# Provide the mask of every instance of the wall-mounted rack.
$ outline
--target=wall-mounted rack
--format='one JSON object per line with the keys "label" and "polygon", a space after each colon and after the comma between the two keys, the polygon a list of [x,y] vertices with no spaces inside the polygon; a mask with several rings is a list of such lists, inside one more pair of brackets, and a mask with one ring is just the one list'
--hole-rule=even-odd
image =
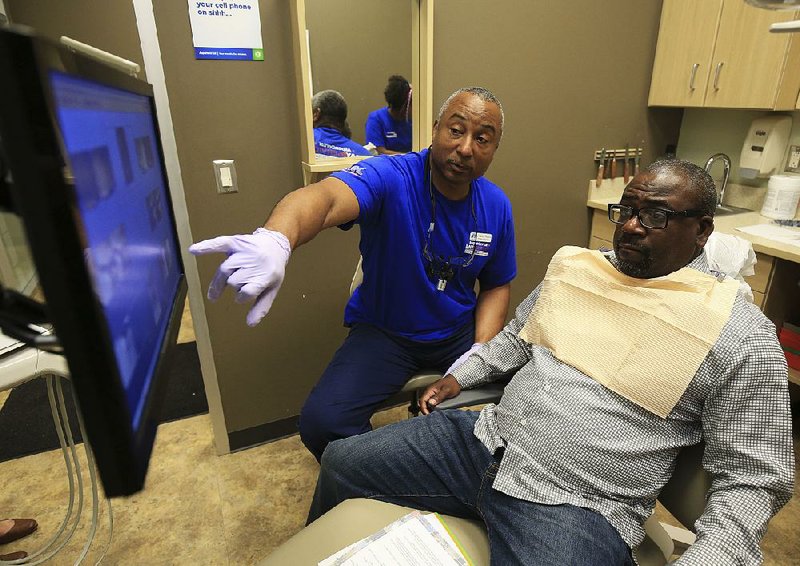
{"label": "wall-mounted rack", "polygon": [[[604,159],[626,159],[624,158],[632,159],[637,156],[642,157],[643,147],[629,147],[626,154],[626,148],[614,149],[606,149],[605,152]],[[602,150],[595,150],[593,160],[599,162],[601,157]]]}

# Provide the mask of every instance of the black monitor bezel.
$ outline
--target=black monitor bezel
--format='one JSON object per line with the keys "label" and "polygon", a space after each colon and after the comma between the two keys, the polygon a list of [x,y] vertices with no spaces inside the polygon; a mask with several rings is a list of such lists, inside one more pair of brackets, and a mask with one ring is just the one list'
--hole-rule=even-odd
{"label": "black monitor bezel", "polygon": [[[84,260],[85,243],[81,237],[75,193],[69,178],[68,160],[55,114],[48,73],[54,70],[148,97],[152,110],[164,185],[168,186],[153,91],[150,85],[49,40],[37,36],[30,29],[13,26],[0,31],[0,77],[8,77],[0,91],[0,137],[7,141],[2,145],[13,180],[10,190],[15,212],[21,216],[46,303],[45,308],[64,351],[75,392],[107,496],[129,495],[142,489],[155,436],[170,356],[176,342],[187,289],[185,273],[181,253],[176,254],[181,276],[138,430],[133,429],[106,321]],[[167,204],[171,219],[176,218],[168,189]],[[174,221],[172,229],[176,250],[181,250]]]}

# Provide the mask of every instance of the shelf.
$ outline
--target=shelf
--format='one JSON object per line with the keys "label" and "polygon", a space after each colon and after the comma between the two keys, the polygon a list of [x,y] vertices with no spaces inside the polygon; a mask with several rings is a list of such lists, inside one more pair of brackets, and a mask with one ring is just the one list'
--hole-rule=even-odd
{"label": "shelf", "polygon": [[329,159],[316,158],[315,163],[311,164],[302,161],[303,168],[307,171],[315,173],[324,172],[331,172],[345,169],[350,166],[362,160],[371,157],[369,156],[357,156],[353,157],[345,157],[339,158],[333,157]]}

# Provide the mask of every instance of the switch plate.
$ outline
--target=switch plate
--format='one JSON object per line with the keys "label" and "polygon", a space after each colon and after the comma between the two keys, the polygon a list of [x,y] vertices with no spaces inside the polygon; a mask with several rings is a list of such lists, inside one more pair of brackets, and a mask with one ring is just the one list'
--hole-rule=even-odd
{"label": "switch plate", "polygon": [[791,172],[800,172],[800,146],[796,145],[792,145],[789,149],[787,163],[784,171]]}
{"label": "switch plate", "polygon": [[221,194],[238,192],[238,186],[234,160],[213,160],[213,165],[218,194]]}

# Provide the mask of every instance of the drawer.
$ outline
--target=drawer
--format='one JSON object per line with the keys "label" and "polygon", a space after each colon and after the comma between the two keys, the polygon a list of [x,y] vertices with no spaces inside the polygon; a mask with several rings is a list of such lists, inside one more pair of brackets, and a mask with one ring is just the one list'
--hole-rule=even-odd
{"label": "drawer", "polygon": [[754,268],[755,272],[753,276],[745,277],[745,280],[750,286],[754,292],[766,293],[775,258],[771,256],[756,252],[757,262]]}
{"label": "drawer", "polygon": [[600,248],[613,249],[613,243],[609,241],[598,238],[594,236],[591,236],[589,242],[588,248],[592,250],[599,250]]}
{"label": "drawer", "polygon": [[603,211],[595,209],[593,211],[591,236],[611,242],[612,243],[616,225],[608,219],[607,211]]}

